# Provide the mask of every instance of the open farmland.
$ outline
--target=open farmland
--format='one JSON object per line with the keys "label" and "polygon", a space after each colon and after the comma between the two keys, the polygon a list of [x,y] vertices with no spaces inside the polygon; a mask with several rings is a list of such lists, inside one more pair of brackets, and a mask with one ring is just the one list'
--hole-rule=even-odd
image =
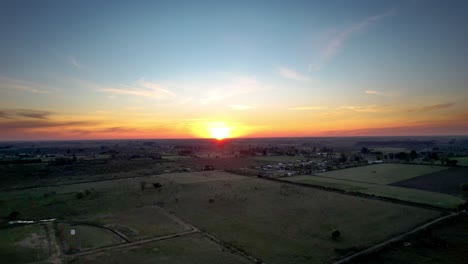
{"label": "open farmland", "polygon": [[49,246],[46,231],[44,226],[35,224],[35,225],[22,226],[5,229],[0,229],[0,259],[2,263],[25,263],[39,261],[47,259],[49,256]]}
{"label": "open farmland", "polygon": [[236,264],[253,263],[248,260],[230,252],[220,245],[206,237],[199,234],[194,235],[152,242],[122,250],[118,250],[79,257],[71,260],[70,263],[82,264],[87,263],[105,264],[110,263],[120,264],[132,263],[147,264],[154,263],[177,264],[194,263],[194,264],[217,263]]}
{"label": "open farmland", "polygon": [[[87,225],[75,224],[57,223],[57,234],[59,238],[63,248],[64,254],[69,254],[83,251],[95,248],[113,245],[123,243],[126,241],[117,235],[109,230],[95,226]],[[75,230],[75,234],[71,234],[71,230]]]}
{"label": "open farmland", "polygon": [[430,173],[446,170],[448,168],[439,166],[419,165],[395,164],[387,164],[382,164],[371,165],[345,169],[335,170],[316,174],[320,176],[333,178],[346,180],[380,184],[388,184],[412,178]]}
{"label": "open farmland", "polygon": [[348,192],[360,193],[411,202],[433,206],[448,209],[455,209],[466,202],[462,199],[448,194],[406,188],[394,186],[359,182],[324,177],[305,175],[299,175],[301,176],[296,176],[284,178],[282,180],[307,184],[315,186],[321,186],[341,190]]}
{"label": "open farmland", "polygon": [[[214,263],[242,263],[241,255],[228,253],[224,246],[196,233],[207,234],[243,252],[268,263],[324,263],[370,246],[402,233],[439,216],[442,212],[315,189],[232,174],[220,171],[175,173],[143,177],[64,185],[15,191],[0,194],[3,216],[14,210],[19,211],[24,219],[41,219],[53,217],[60,218],[57,235],[61,250],[79,263],[100,262],[106,258],[118,263],[133,262],[143,263],[158,259],[172,263],[185,263],[192,258],[195,263],[209,262]],[[331,238],[331,231],[340,230],[341,237],[335,240]],[[99,251],[104,246],[119,247],[119,250]],[[70,238],[70,229],[75,229],[79,237]],[[170,215],[164,209],[183,219],[183,223]],[[176,248],[184,248],[184,253],[176,254]],[[122,250],[129,253],[126,258],[121,255]],[[152,241],[168,235],[163,241]],[[197,247],[185,248],[194,243]],[[104,227],[119,233],[109,232]]]}
{"label": "open farmland", "polygon": [[468,255],[466,250],[468,246],[468,216],[462,215],[453,219],[441,226],[426,231],[416,236],[413,236],[404,242],[398,243],[383,250],[370,255],[359,258],[352,262],[358,264],[381,264],[402,263],[449,264],[464,264],[468,263]]}
{"label": "open farmland", "polygon": [[[245,177],[241,180],[225,180],[202,182],[195,180],[177,189],[169,189],[155,195],[159,204],[194,225],[224,241],[250,253],[269,263],[322,263],[359,249],[364,248],[402,232],[440,215],[437,211],[423,209],[318,190]],[[333,229],[339,229],[343,234],[343,238],[337,242],[329,237]],[[178,176],[173,175],[175,182]],[[199,176],[191,174],[194,178]],[[214,172],[222,175],[222,172]]]}
{"label": "open farmland", "polygon": [[454,195],[461,197],[465,196],[461,189],[462,184],[468,183],[468,168],[451,168],[446,170],[436,172],[397,182],[393,183],[392,186],[397,186],[417,189],[443,193]]}
{"label": "open farmland", "polygon": [[459,161],[457,163],[457,164],[463,166],[468,166],[468,157],[456,157],[452,159]]}

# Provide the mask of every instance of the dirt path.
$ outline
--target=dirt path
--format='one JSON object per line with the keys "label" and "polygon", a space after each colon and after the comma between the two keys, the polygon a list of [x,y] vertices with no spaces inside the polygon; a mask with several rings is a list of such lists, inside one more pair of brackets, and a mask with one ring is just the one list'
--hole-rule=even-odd
{"label": "dirt path", "polygon": [[347,263],[356,258],[360,256],[369,254],[380,250],[394,243],[402,240],[413,234],[417,233],[426,229],[429,227],[457,216],[457,213],[451,213],[451,214],[438,218],[422,225],[410,231],[398,236],[383,242],[361,251],[341,259],[332,264],[343,264]]}

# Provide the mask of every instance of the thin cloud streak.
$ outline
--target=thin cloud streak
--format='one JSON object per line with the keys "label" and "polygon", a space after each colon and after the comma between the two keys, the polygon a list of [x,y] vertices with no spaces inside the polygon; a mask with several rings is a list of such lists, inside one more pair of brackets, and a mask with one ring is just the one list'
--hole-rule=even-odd
{"label": "thin cloud streak", "polygon": [[3,90],[17,91],[22,92],[26,92],[38,94],[47,94],[55,92],[56,89],[53,89],[45,85],[37,83],[21,80],[5,77],[0,77],[0,92]]}
{"label": "thin cloud streak", "polygon": [[176,97],[175,93],[166,88],[164,88],[160,85],[156,83],[147,81],[143,79],[139,79],[134,86],[128,85],[120,85],[120,87],[114,88],[115,87],[105,88],[100,87],[96,90],[103,92],[109,93],[113,95],[130,95],[143,97],[147,97],[159,99],[164,99],[170,97]]}
{"label": "thin cloud streak", "polygon": [[328,42],[321,52],[318,60],[316,63],[309,65],[309,70],[317,71],[321,69],[323,66],[325,64],[336,55],[339,50],[340,50],[347,40],[357,33],[374,23],[384,18],[395,15],[395,9],[390,9],[384,13],[372,16],[365,18],[359,22],[351,24],[350,26],[339,32],[332,38]]}
{"label": "thin cloud streak", "polygon": [[69,62],[74,66],[79,69],[81,69],[86,68],[83,65],[78,62],[74,56],[69,56]]}
{"label": "thin cloud streak", "polygon": [[443,109],[449,108],[455,105],[455,103],[440,103],[442,104],[437,104],[425,106],[424,107],[416,108],[408,110],[408,112],[421,112],[438,110]]}
{"label": "thin cloud streak", "polygon": [[4,110],[0,111],[0,118],[9,119],[15,119],[25,117],[23,118],[40,119],[45,120],[49,119],[49,116],[53,114],[52,112],[39,110],[23,109],[12,109],[8,110]]}
{"label": "thin cloud streak", "polygon": [[296,81],[307,82],[312,80],[310,78],[299,73],[291,69],[284,67],[280,67],[278,71],[279,75],[283,77],[284,78],[294,80]]}

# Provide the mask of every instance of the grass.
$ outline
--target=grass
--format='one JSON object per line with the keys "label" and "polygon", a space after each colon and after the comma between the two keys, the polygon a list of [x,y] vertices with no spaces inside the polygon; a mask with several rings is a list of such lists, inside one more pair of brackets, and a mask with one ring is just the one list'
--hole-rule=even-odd
{"label": "grass", "polygon": [[467,264],[467,254],[466,249],[468,246],[468,220],[468,216],[461,215],[443,224],[416,236],[411,237],[407,242],[407,246],[404,246],[404,243],[398,243],[374,254],[356,259],[351,263],[370,264],[403,263],[447,264]]}
{"label": "grass", "polygon": [[[325,191],[251,178],[234,181],[225,180],[193,183],[184,185],[179,188],[168,189],[155,195],[160,205],[196,226],[220,239],[260,258],[268,263],[323,263],[339,257],[354,250],[367,247],[440,215],[440,212],[395,204]],[[331,232],[338,228],[342,234],[342,238],[336,241],[331,238]]]}
{"label": "grass", "polygon": [[448,168],[437,166],[421,165],[393,164],[385,163],[383,164],[371,165],[331,171],[316,174],[320,176],[333,178],[347,180],[357,181],[369,183],[384,184],[389,184],[438,171],[446,170]]}
{"label": "grass", "polygon": [[119,264],[133,263],[150,264],[154,263],[181,264],[189,263],[200,264],[210,263],[243,264],[251,263],[251,262],[226,250],[219,245],[208,238],[200,234],[193,234],[193,235],[148,243],[140,246],[122,250],[115,251],[80,257],[69,262],[78,264],[85,263],[97,263],[101,264],[112,263]]}
{"label": "grass", "polygon": [[468,166],[468,157],[453,157],[455,158],[451,158],[458,161],[457,164],[458,165],[464,166]]}
{"label": "grass", "polygon": [[132,241],[176,233],[189,230],[174,220],[169,216],[156,207],[147,206],[145,207],[133,208],[128,210],[118,211],[106,214],[99,214],[83,219],[85,221],[90,221],[117,231],[123,234]]}
{"label": "grass", "polygon": [[[145,232],[159,232],[159,227],[150,225],[161,225],[162,231],[165,220],[151,219],[158,216],[157,212],[145,209],[156,204],[218,238],[270,263],[323,263],[339,257],[352,251],[370,246],[438,216],[440,212],[319,190],[229,174],[225,172],[213,171],[209,172],[170,174],[149,177],[70,185],[65,186],[0,193],[1,206],[0,211],[4,216],[13,210],[19,211],[22,219],[36,219],[58,217],[64,222],[90,221],[89,216],[96,216],[98,222],[100,215],[110,215],[101,219],[103,224],[116,224],[133,230],[135,239],[143,237]],[[189,246],[197,243],[190,243],[183,251],[179,250],[174,255],[169,247],[156,254],[165,261],[163,257],[167,253],[167,261],[209,263],[210,253],[205,257],[200,253],[205,251],[202,241],[199,248]],[[150,262],[153,256],[152,252],[146,257],[135,252],[135,263]],[[333,229],[341,230],[342,238],[336,241],[330,238]],[[80,199],[76,199],[76,193],[92,190],[90,194]],[[213,263],[222,263],[222,257],[213,253]],[[147,181],[149,187],[141,191],[140,181]],[[159,182],[163,186],[157,189],[153,188],[150,183]],[[186,261],[184,254],[192,257],[195,261]],[[124,256],[116,257],[116,261],[127,260]],[[145,218],[149,223],[144,225]]]}
{"label": "grass", "polygon": [[[125,242],[124,240],[114,233],[106,229],[93,226],[85,225],[74,225],[63,223],[57,223],[58,236],[63,246],[63,251],[67,254],[80,252],[91,249],[106,246],[123,243]],[[70,232],[73,228],[76,233],[72,236]]]}
{"label": "grass", "polygon": [[288,181],[297,182],[326,187],[334,188],[350,192],[354,192],[378,196],[402,200],[439,207],[449,209],[456,209],[460,205],[464,203],[464,200],[451,195],[426,191],[406,188],[393,186],[373,184],[322,177],[301,175],[303,176],[297,176],[289,177],[282,179]]}
{"label": "grass", "polygon": [[26,226],[22,226],[3,229],[0,229],[0,259],[2,263],[23,263],[39,261],[43,260],[49,257],[49,250],[45,231],[44,227],[37,225],[30,225]]}

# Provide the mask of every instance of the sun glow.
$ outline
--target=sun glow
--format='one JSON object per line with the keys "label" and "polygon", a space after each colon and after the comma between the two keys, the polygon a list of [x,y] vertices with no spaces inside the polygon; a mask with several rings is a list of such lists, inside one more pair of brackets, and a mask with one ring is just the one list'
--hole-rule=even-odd
{"label": "sun glow", "polygon": [[221,140],[230,136],[230,132],[231,128],[220,122],[221,123],[217,123],[212,126],[208,127],[208,132],[212,138],[216,138],[217,140]]}

